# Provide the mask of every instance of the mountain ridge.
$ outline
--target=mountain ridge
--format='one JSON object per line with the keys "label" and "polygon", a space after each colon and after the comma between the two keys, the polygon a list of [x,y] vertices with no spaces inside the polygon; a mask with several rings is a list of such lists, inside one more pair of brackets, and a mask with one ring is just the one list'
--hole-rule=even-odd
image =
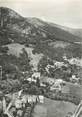
{"label": "mountain ridge", "polygon": [[[26,38],[30,38],[31,36],[32,41],[35,41],[36,43],[36,39],[34,38],[39,38],[40,41],[42,37],[44,41],[45,40],[49,38],[50,41],[50,39],[53,40],[58,40],[67,41],[71,43],[75,43],[73,42],[77,41],[75,42],[82,41],[80,37],[79,39],[79,37],[72,34],[65,30],[63,30],[60,28],[56,26],[57,27],[52,26],[52,25],[37,18],[25,18],[21,16],[12,10],[8,8],[1,7],[0,10],[0,14],[3,14],[2,16],[0,15],[1,19],[0,17],[1,21],[0,19],[0,26],[1,26],[0,28],[2,27],[1,25],[4,25],[2,29],[5,29],[6,28],[11,31],[16,33],[21,36],[22,35],[23,37],[26,36]],[[40,24],[41,22],[41,26]],[[4,23],[1,23],[2,22]]]}

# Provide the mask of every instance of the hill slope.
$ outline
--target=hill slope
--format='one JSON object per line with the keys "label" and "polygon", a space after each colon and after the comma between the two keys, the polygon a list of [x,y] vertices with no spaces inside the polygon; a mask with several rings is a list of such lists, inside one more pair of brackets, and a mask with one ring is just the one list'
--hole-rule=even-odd
{"label": "hill slope", "polygon": [[[82,41],[79,37],[75,36],[68,32],[61,29],[61,28],[53,26],[46,22],[44,22],[38,19],[34,18],[24,18],[12,10],[10,9],[1,7],[0,10],[0,26],[1,30],[0,32],[3,37],[4,38],[5,38],[4,35],[6,35],[6,39],[7,37],[8,41],[11,41],[12,39],[12,37],[15,42],[25,43],[29,41],[36,43],[37,40],[43,41],[48,40],[54,40],[52,41],[58,40],[63,41],[67,41],[71,43],[78,42],[78,41]],[[16,39],[17,38],[19,39]]]}
{"label": "hill slope", "polygon": [[77,29],[79,28],[71,28],[63,26],[57,24],[49,23],[55,27],[57,27],[64,30],[65,31],[66,31],[74,35],[79,37],[79,39],[80,37],[82,41],[82,29],[81,28]]}
{"label": "hill slope", "polygon": [[[38,63],[42,56],[45,56],[55,60],[62,61],[64,55],[66,55],[68,58],[73,57],[82,57],[82,47],[74,42],[82,42],[81,38],[78,37],[72,34],[65,30],[61,29],[61,27],[51,23],[45,22],[37,18],[25,18],[21,16],[12,10],[8,8],[0,7],[0,49],[1,47],[0,54],[0,65],[2,65],[4,69],[6,65],[7,66],[10,66],[20,70],[30,69],[30,63],[37,64],[35,63],[39,64]],[[26,51],[24,49],[24,53],[20,54],[20,56],[16,56],[18,55],[17,53],[20,46],[21,50],[25,47]],[[26,64],[29,66],[28,68],[25,66],[23,65]],[[23,67],[24,67],[25,68],[21,69]],[[20,45],[19,46],[19,47],[16,46]],[[38,66],[37,65],[33,65],[36,66]],[[8,69],[8,68],[9,67],[5,68]],[[25,58],[25,62],[24,60]],[[12,46],[13,45],[15,46]],[[17,54],[14,54],[15,53]]]}

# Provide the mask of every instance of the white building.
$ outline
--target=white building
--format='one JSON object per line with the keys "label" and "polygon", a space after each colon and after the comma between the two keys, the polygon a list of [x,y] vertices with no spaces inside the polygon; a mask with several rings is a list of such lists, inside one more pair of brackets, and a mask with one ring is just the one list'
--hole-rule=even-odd
{"label": "white building", "polygon": [[36,84],[37,80],[38,79],[31,78],[27,78],[26,80],[31,83],[31,82],[35,82]]}
{"label": "white building", "polygon": [[22,103],[26,104],[27,103],[27,99],[26,95],[24,95],[21,100],[22,102]]}
{"label": "white building", "polygon": [[60,85],[66,82],[61,79],[56,79],[55,81],[55,85],[61,84]]}
{"label": "white building", "polygon": [[49,90],[54,91],[54,90],[57,91],[61,91],[62,90],[61,85],[55,85],[55,84],[49,88],[51,89]]}
{"label": "white building", "polygon": [[40,86],[45,87],[47,86],[43,83],[40,83]]}
{"label": "white building", "polygon": [[53,65],[48,64],[45,68],[45,69],[48,74],[50,73],[49,70],[51,68],[53,68],[54,70],[55,66]]}
{"label": "white building", "polygon": [[52,78],[47,78],[47,83],[51,84],[50,85],[54,84],[55,80]]}
{"label": "white building", "polygon": [[57,67],[60,68],[65,65],[64,62],[59,62],[57,61],[53,64]]}
{"label": "white building", "polygon": [[44,96],[43,95],[39,95],[39,101],[40,103],[44,103]]}
{"label": "white building", "polygon": [[35,79],[39,78],[39,80],[41,75],[40,72],[35,72],[32,74],[32,78],[36,78]]}
{"label": "white building", "polygon": [[64,57],[64,60],[68,61],[71,65],[75,65],[74,64],[78,66],[81,66],[82,68],[82,59],[76,58],[71,57],[73,58],[69,59],[65,59]]}
{"label": "white building", "polygon": [[65,56],[64,54],[63,59],[67,61],[68,60],[66,54]]}
{"label": "white building", "polygon": [[32,82],[32,78],[28,78],[26,79],[28,82]]}
{"label": "white building", "polygon": [[72,78],[71,76],[70,81],[74,83],[78,83],[80,79],[79,77],[76,77],[76,75],[72,75]]}
{"label": "white building", "polygon": [[29,104],[30,103],[36,102],[37,98],[37,96],[35,95],[28,95],[27,99]]}
{"label": "white building", "polygon": [[22,108],[22,101],[20,99],[16,99],[15,102],[15,107],[18,109]]}
{"label": "white building", "polygon": [[61,79],[57,79],[53,82],[55,83],[50,87],[50,91],[51,90],[61,91],[62,89],[62,84],[66,82]]}

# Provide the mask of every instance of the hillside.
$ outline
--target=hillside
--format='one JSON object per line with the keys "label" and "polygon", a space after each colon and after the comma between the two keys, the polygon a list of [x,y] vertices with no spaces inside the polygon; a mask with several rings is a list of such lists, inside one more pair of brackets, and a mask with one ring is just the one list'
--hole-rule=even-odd
{"label": "hillside", "polygon": [[[43,117],[43,115],[47,116],[52,117],[56,116],[59,117],[69,116],[69,112],[73,112],[76,107],[76,105],[78,105],[82,99],[82,43],[82,39],[78,34],[78,30],[80,29],[74,30],[77,32],[73,32],[73,29],[71,29],[55,24],[43,21],[37,18],[33,17],[34,18],[26,17],[28,18],[23,17],[19,14],[12,10],[8,8],[2,7],[0,7],[0,115],[5,116],[8,114],[8,116],[19,117],[29,117],[33,116],[33,112],[35,117],[39,115]],[[80,30],[79,33],[80,35]]]}
{"label": "hillside", "polygon": [[67,30],[70,29],[66,27],[64,28],[63,26],[51,23],[43,21],[37,18],[27,18],[27,21],[33,25],[46,33],[48,32],[49,36],[49,38],[53,40],[54,42],[54,40],[58,41],[56,40],[62,41],[66,41],[72,43],[77,42],[81,42],[82,40],[77,34],[75,35],[76,34],[71,32],[72,29],[69,30],[71,31]]}
{"label": "hillside", "polygon": [[63,29],[63,30],[68,32],[76,36],[78,36],[82,41],[82,29],[81,28],[77,29],[79,28],[71,28],[63,26],[57,24],[49,23],[51,25],[55,27],[57,27]]}
{"label": "hillside", "polygon": [[72,30],[72,34],[73,34],[81,38],[82,40],[82,29],[74,29],[76,30]]}
{"label": "hillside", "polygon": [[[54,40],[52,41],[58,40],[67,41],[72,43],[77,42],[82,40],[79,37],[75,36],[68,32],[63,30],[60,28],[53,26],[46,22],[40,20],[36,18],[24,18],[12,10],[10,9],[1,7],[0,10],[0,26],[1,30],[0,32],[4,39],[4,34],[8,36],[5,37],[9,40],[8,41],[14,40],[16,42],[25,43],[29,41],[33,42],[35,43],[37,39],[41,41],[50,40]],[[20,38],[18,39],[15,38]]]}
{"label": "hillside", "polygon": [[[24,18],[14,11],[8,8],[0,7],[0,50],[0,66],[1,64],[4,69],[8,69],[7,65],[8,66],[13,67],[13,70],[19,71],[23,71],[27,70],[27,71],[31,69],[31,67],[37,67],[41,58],[44,56],[53,60],[62,61],[63,61],[63,56],[65,55],[69,58],[73,57],[77,57],[81,58],[82,56],[82,46],[78,45],[80,44],[75,44],[75,42],[82,42],[82,39],[70,33],[69,32],[69,31],[61,29],[61,26],[57,26],[57,25],[46,22],[43,21],[37,18]],[[25,65],[25,64],[29,66],[28,67],[26,66]],[[8,71],[9,72],[12,70]],[[25,62],[24,60],[25,58]]]}

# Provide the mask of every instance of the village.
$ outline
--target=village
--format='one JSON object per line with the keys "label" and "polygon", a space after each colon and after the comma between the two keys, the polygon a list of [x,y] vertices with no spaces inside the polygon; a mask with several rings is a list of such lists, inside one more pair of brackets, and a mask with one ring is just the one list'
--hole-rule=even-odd
{"label": "village", "polygon": [[[80,98],[74,95],[69,93],[69,91],[66,91],[67,85],[69,84],[73,84],[75,86],[79,86],[80,84],[80,77],[77,77],[77,75],[73,74],[72,75],[69,79],[69,82],[60,78],[57,79],[53,78],[46,76],[48,77],[43,77],[40,72],[35,70],[32,74],[31,77],[28,77],[27,72],[23,72],[24,80],[23,78],[21,88],[15,90],[17,91],[13,92],[9,92],[5,94],[4,95],[1,91],[0,94],[0,113],[1,117],[32,117],[32,114],[35,107],[36,104],[37,106],[37,103],[42,104],[44,104],[44,99],[45,97],[49,98],[53,100],[62,100],[74,103],[74,104],[78,105],[80,102],[81,101]],[[47,64],[47,67],[46,65],[45,69],[48,74],[51,72],[49,70],[50,68],[59,69],[63,67],[61,66],[68,67],[68,64],[64,64],[64,62],[55,62],[54,65]],[[75,58],[74,61],[72,60],[71,64],[76,64],[79,66],[78,62],[75,61]],[[66,61],[66,57],[64,57],[65,59]],[[68,72],[70,73],[70,69]],[[2,75],[2,70],[1,73]],[[76,117],[75,115],[74,117]]]}
{"label": "village", "polygon": [[81,11],[82,5],[80,0],[22,0],[0,0],[0,117],[82,117],[82,25],[81,18],[82,20]]}

